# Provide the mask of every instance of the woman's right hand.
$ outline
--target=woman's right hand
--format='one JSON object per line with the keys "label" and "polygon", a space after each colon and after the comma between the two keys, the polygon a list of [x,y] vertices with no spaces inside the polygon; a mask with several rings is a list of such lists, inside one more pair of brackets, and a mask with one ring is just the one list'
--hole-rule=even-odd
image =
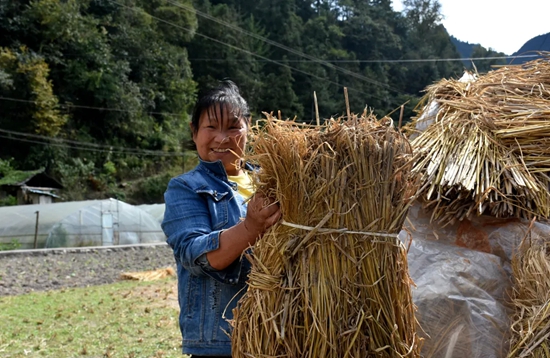
{"label": "woman's right hand", "polygon": [[263,194],[257,192],[248,203],[247,210],[247,214],[243,222],[245,228],[255,239],[261,236],[266,232],[268,228],[275,224],[279,219],[281,215],[279,204],[266,198]]}

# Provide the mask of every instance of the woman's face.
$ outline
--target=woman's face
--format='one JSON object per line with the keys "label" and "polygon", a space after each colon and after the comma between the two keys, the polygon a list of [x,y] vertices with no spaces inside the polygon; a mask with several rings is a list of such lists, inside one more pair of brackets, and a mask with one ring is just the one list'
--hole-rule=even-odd
{"label": "woman's face", "polygon": [[198,128],[192,128],[193,136],[193,140],[196,145],[199,157],[205,161],[214,162],[220,159],[228,175],[238,175],[241,171],[239,164],[245,149],[248,129],[245,118],[238,118],[226,107],[222,109],[218,106],[213,106],[202,112],[199,121]]}

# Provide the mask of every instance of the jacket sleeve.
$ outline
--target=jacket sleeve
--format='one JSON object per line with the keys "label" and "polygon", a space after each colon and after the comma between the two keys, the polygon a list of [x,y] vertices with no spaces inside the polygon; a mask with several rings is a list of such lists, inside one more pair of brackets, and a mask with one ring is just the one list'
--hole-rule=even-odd
{"label": "jacket sleeve", "polygon": [[167,237],[167,243],[172,247],[176,262],[180,264],[193,275],[200,276],[207,275],[220,282],[230,284],[238,284],[243,260],[238,259],[226,268],[222,270],[214,270],[204,262],[206,253],[219,249],[219,237],[222,230],[213,230],[212,225],[212,220],[206,199],[190,187],[182,179],[172,178],[169,183],[165,196],[165,214],[162,224],[162,228]]}

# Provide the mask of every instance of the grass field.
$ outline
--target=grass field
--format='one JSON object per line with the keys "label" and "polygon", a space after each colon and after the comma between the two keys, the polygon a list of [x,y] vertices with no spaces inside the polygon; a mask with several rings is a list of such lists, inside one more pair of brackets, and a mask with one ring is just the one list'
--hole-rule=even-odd
{"label": "grass field", "polygon": [[181,339],[177,318],[178,312],[175,279],[171,278],[158,281],[149,282],[125,281],[109,285],[35,293],[25,295],[0,297],[0,358],[31,357],[47,357],[64,358],[68,357],[151,358],[186,357],[181,354]]}

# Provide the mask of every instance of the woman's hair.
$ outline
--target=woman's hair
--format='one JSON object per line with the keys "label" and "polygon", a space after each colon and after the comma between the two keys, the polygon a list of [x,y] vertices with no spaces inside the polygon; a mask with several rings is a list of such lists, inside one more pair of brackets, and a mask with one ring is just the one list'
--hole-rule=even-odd
{"label": "woman's hair", "polygon": [[191,120],[191,125],[194,132],[198,131],[200,118],[204,110],[211,111],[211,117],[221,120],[217,117],[220,116],[227,111],[235,116],[235,118],[244,118],[247,126],[251,117],[248,105],[246,101],[241,95],[239,90],[236,84],[229,80],[224,80],[217,86],[206,91],[205,93],[199,94],[199,98],[194,107]]}

